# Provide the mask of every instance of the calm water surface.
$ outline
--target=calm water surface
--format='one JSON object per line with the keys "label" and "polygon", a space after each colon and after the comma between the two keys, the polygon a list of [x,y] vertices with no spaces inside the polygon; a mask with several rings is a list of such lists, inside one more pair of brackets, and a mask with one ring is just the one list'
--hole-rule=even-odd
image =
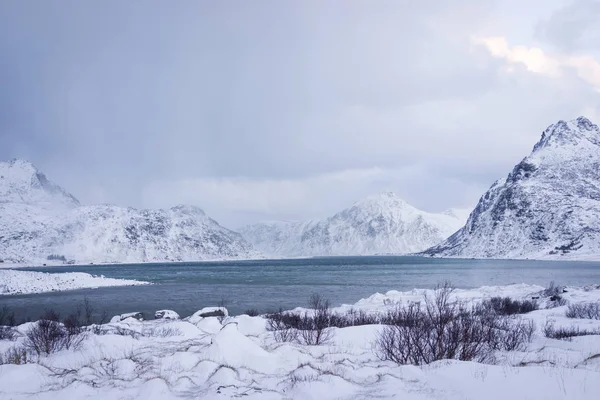
{"label": "calm water surface", "polygon": [[437,259],[417,257],[373,256],[369,257],[336,257],[284,260],[263,260],[191,263],[74,266],[29,268],[27,269],[53,273],[68,272],[82,272],[114,278],[136,279],[155,283],[148,286],[104,288],[19,296],[0,296],[0,307],[6,305],[17,312],[21,318],[37,318],[45,308],[53,307],[63,314],[70,312],[86,296],[98,308],[106,309],[110,315],[133,311],[141,311],[151,314],[160,309],[173,309],[185,317],[205,306],[213,306],[223,300],[232,314],[238,314],[250,308],[266,311],[281,308],[287,309],[304,305],[311,292],[318,292],[330,299],[333,304],[353,303],[376,292],[434,287],[437,283],[447,280],[462,288],[519,283],[547,285],[551,281],[567,285],[600,284],[600,262],[595,262]]}

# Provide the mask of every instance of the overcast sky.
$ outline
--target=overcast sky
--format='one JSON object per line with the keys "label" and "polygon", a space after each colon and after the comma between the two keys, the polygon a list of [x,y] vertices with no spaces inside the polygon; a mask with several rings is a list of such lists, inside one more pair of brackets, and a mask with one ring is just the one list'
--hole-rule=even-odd
{"label": "overcast sky", "polygon": [[0,159],[26,158],[85,203],[113,203],[137,207],[167,207],[182,203],[196,204],[224,225],[232,228],[262,219],[300,219],[324,216],[348,206],[360,198],[385,190],[394,191],[408,202],[429,212],[473,205],[494,180],[506,175],[530,150],[548,124],[585,115],[600,124],[600,3],[596,0],[561,0],[277,1],[36,1],[6,0],[0,1]]}

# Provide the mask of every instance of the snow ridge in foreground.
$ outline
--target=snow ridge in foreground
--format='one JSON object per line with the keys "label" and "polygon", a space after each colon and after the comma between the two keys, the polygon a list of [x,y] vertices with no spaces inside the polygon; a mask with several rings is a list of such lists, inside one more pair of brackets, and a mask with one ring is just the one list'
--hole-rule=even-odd
{"label": "snow ridge in foreground", "polygon": [[78,272],[56,273],[35,272],[31,271],[0,270],[0,295],[28,294],[89,288],[93,288],[113,286],[132,286],[149,284],[149,282],[121,279],[109,278]]}
{"label": "snow ridge in foreground", "polygon": [[[258,399],[338,399],[397,398],[413,400],[438,399],[478,399],[501,400],[512,399],[579,400],[596,399],[600,389],[600,336],[577,337],[570,341],[547,339],[540,332],[547,319],[561,326],[600,327],[600,320],[567,320],[564,307],[537,310],[523,316],[534,321],[537,327],[533,341],[524,352],[502,352],[497,355],[497,365],[445,360],[420,367],[383,362],[376,358],[371,346],[381,327],[377,325],[333,329],[333,341],[320,347],[275,342],[262,317],[212,317],[189,320],[154,320],[141,322],[131,318],[102,326],[105,334],[88,336],[79,351],[63,351],[43,358],[43,364],[0,365],[0,397],[16,400],[34,397],[41,400],[60,398],[106,399],[111,398],[148,399],[214,399],[235,398]],[[530,285],[510,285],[456,291],[454,298],[472,302],[495,296],[510,296],[517,299],[529,299],[543,288]],[[341,306],[372,312],[383,312],[399,303],[418,299],[430,291],[416,290],[405,292],[392,291],[385,294],[376,294],[353,305]],[[568,288],[563,297],[571,303],[600,301],[600,285],[586,288]],[[0,341],[0,353],[13,346],[14,342]]]}

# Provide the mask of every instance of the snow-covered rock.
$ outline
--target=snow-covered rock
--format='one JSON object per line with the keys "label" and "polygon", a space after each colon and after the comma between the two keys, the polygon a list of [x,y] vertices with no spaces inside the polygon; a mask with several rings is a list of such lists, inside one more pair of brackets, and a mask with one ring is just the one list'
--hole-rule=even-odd
{"label": "snow-covered rock", "polygon": [[295,222],[278,221],[260,223],[244,227],[240,231],[244,237],[265,254],[277,256],[359,255],[392,253],[397,254],[418,252],[442,241],[461,227],[465,221],[465,213],[461,210],[451,210],[438,214],[421,211],[407,203],[393,193],[386,192],[365,199],[356,203],[351,207],[321,221]]}
{"label": "snow-covered rock", "polygon": [[228,310],[224,307],[205,307],[200,310],[196,312],[191,316],[186,318],[188,322],[195,324],[201,321],[202,319],[212,317],[228,317],[229,315]]}
{"label": "snow-covered rock", "polygon": [[111,318],[110,323],[116,323],[124,321],[130,319],[138,321],[143,321],[144,319],[144,314],[140,312],[129,312],[131,313],[126,313],[118,315],[115,316]]}
{"label": "snow-covered rock", "polygon": [[[167,210],[140,210],[111,205],[81,206],[77,200],[63,189],[51,182],[31,164],[25,161],[0,162],[0,259],[14,263],[50,263],[70,261],[80,263],[103,263],[179,261],[191,261],[209,259],[252,258],[259,256],[258,252],[237,233],[222,227],[197,207],[181,205]],[[47,260],[49,256],[55,260]]]}
{"label": "snow-covered rock", "polygon": [[565,258],[600,259],[600,128],[583,117],[567,122],[561,121],[547,128],[529,156],[523,159],[506,178],[498,181],[483,195],[464,227],[442,243],[427,250],[426,254],[441,256],[509,258]]}
{"label": "snow-covered rock", "polygon": [[180,319],[180,317],[178,313],[172,310],[160,310],[155,312],[155,319],[166,319],[175,320]]}

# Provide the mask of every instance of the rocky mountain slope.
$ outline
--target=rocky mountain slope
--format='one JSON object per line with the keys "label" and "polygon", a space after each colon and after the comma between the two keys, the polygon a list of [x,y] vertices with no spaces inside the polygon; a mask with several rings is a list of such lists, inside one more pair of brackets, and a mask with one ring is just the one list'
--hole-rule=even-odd
{"label": "rocky mountain slope", "polygon": [[351,207],[321,221],[293,222],[280,221],[259,223],[244,227],[240,231],[244,237],[265,254],[273,256],[361,255],[392,253],[396,254],[418,252],[445,239],[459,228],[465,222],[460,216],[463,212],[450,210],[442,214],[429,213],[416,209],[392,193],[383,193],[357,202]]}
{"label": "rocky mountain slope", "polygon": [[496,182],[481,198],[464,227],[442,243],[427,250],[426,254],[438,256],[513,258],[565,258],[600,259],[600,132],[599,127],[583,117],[568,122],[560,121],[546,129],[530,155],[517,164],[507,177]]}
{"label": "rocky mountain slope", "polygon": [[256,258],[260,254],[238,234],[223,227],[209,217],[199,208],[188,206],[180,206],[165,210],[139,210],[111,205],[81,206],[77,199],[49,180],[30,163],[19,159],[8,162],[0,162],[0,259],[17,263],[43,263],[53,254],[59,260],[72,260],[78,263],[177,261],[188,261],[208,259]]}

